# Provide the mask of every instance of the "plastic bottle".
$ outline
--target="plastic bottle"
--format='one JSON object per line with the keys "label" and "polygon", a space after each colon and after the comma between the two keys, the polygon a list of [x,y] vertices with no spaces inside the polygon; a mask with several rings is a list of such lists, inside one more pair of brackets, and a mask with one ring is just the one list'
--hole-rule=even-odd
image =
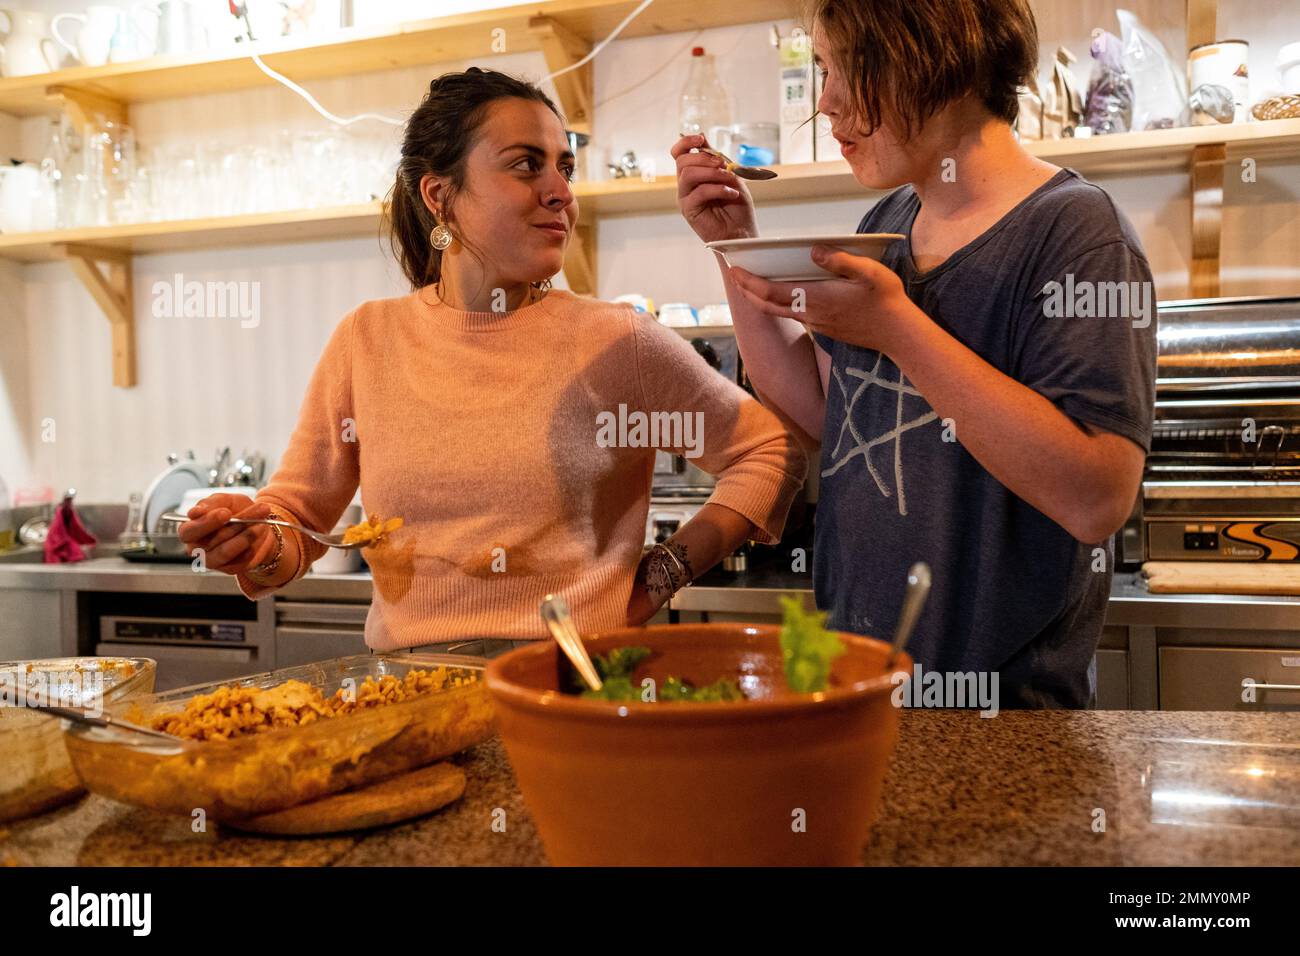
{"label": "plastic bottle", "polygon": [[718,127],[729,127],[731,123],[731,113],[729,97],[718,77],[713,56],[706,54],[703,47],[693,47],[688,79],[681,93],[679,115],[681,135],[702,134],[710,138],[711,145],[724,151],[728,145],[713,143],[713,131]]}

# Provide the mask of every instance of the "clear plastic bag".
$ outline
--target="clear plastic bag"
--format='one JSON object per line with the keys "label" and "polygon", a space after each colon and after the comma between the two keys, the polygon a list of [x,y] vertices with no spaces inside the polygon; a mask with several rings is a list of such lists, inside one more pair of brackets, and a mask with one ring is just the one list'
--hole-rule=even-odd
{"label": "clear plastic bag", "polygon": [[1119,9],[1116,14],[1120,22],[1124,66],[1133,83],[1134,101],[1132,129],[1138,131],[1187,125],[1187,90],[1183,71],[1176,68],[1160,40],[1130,11]]}
{"label": "clear plastic bag", "polygon": [[1122,64],[1122,40],[1107,31],[1096,29],[1093,33],[1090,51],[1093,58],[1093,66],[1086,101],[1086,123],[1096,135],[1128,132],[1132,125],[1134,92],[1132,81]]}

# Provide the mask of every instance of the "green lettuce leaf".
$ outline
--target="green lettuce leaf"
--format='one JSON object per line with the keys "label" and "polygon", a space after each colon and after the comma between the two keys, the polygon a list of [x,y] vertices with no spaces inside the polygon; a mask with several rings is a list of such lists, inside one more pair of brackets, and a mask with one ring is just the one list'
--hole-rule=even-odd
{"label": "green lettuce leaf", "polygon": [[838,635],[824,628],[825,612],[804,610],[799,599],[792,596],[782,596],[780,600],[783,607],[784,616],[780,636],[786,678],[790,689],[798,693],[813,693],[825,690],[828,685],[832,662],[847,650]]}

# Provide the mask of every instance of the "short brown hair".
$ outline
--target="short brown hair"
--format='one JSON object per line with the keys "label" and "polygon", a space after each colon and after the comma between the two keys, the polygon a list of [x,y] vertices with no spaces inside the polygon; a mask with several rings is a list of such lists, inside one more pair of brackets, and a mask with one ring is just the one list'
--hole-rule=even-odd
{"label": "short brown hair", "polygon": [[848,80],[849,112],[872,133],[881,125],[882,112],[902,125],[902,133],[909,138],[931,117],[949,103],[973,92],[994,116],[1014,123],[1018,108],[1017,89],[1038,72],[1038,32],[1028,0],[805,0],[804,22],[817,27],[836,50],[836,65]]}

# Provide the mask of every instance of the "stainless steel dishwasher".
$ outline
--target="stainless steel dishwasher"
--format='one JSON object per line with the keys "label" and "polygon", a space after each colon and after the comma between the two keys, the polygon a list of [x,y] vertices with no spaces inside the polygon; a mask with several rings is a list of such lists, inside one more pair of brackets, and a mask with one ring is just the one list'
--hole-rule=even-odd
{"label": "stainless steel dishwasher", "polygon": [[364,638],[364,626],[370,604],[366,602],[326,602],[283,600],[276,599],[275,604],[275,634],[277,667],[286,667],[368,652]]}

